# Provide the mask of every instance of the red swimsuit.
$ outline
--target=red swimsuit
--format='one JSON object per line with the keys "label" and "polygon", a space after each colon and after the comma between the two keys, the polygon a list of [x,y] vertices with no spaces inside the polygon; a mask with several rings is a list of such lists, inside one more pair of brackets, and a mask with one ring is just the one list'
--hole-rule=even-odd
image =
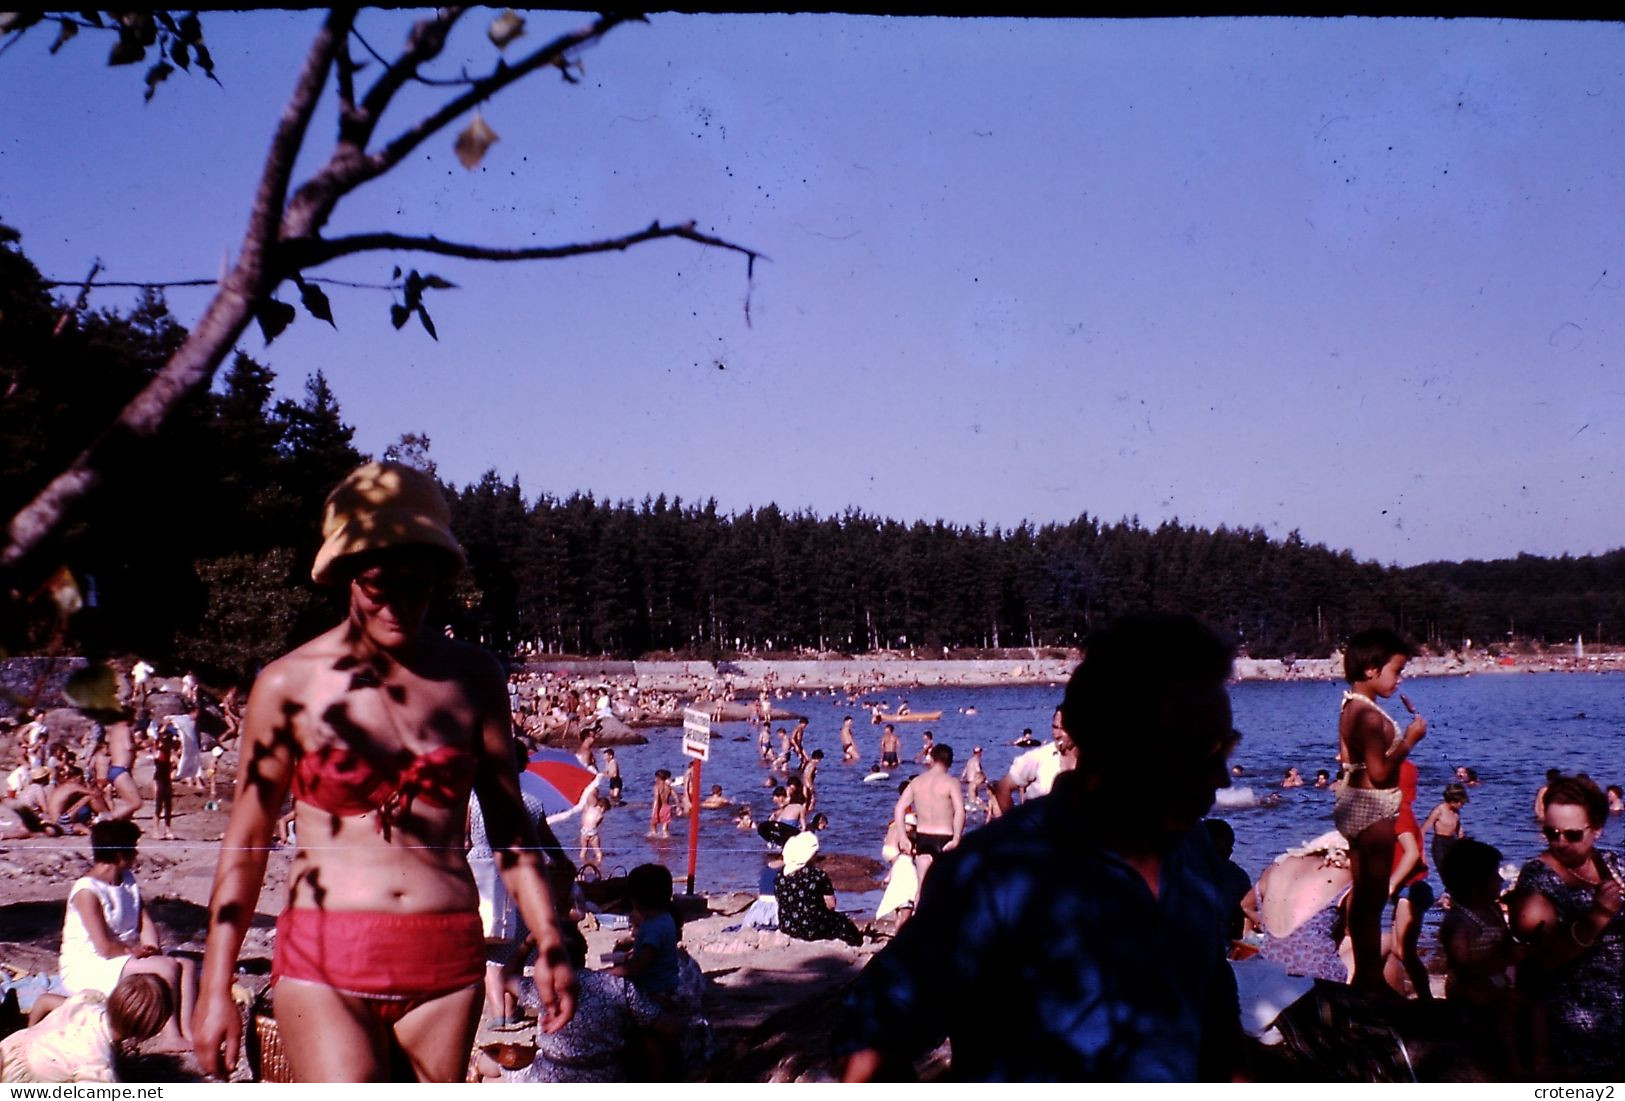
{"label": "red swimsuit", "polygon": [[[477,911],[423,914],[290,908],[278,916],[272,980],[288,979],[324,985],[367,1000],[386,1023],[392,1023],[421,1002],[479,983],[484,972],[484,930]],[[415,799],[440,808],[468,798],[478,766],[473,753],[446,745],[417,756],[403,749],[382,760],[334,743],[300,757],[292,781],[293,798],[341,817],[378,813],[377,826],[384,833],[409,814]]]}

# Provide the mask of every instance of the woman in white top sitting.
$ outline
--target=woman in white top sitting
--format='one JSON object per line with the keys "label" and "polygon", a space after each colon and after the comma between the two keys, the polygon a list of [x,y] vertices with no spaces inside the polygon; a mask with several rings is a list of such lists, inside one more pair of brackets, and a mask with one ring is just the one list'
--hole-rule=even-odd
{"label": "woman in white top sitting", "polygon": [[71,887],[65,916],[59,966],[65,986],[71,995],[87,990],[110,994],[123,976],[144,973],[155,974],[169,988],[175,1008],[159,1034],[157,1048],[164,1051],[189,1051],[192,1046],[187,1028],[198,984],[193,960],[164,956],[155,922],[143,909],[140,889],[132,874],[141,829],[128,819],[97,822],[91,829],[93,867]]}

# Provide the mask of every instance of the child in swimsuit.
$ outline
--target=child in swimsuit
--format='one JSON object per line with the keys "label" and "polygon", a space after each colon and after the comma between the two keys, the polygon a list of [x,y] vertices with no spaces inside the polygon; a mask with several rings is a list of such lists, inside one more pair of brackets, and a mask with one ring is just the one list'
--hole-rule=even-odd
{"label": "child in swimsuit", "polygon": [[1376,704],[1376,697],[1388,698],[1396,693],[1404,665],[1413,652],[1411,646],[1392,630],[1375,628],[1352,635],[1344,652],[1345,677],[1352,689],[1344,693],[1339,722],[1339,756],[1348,776],[1337,792],[1333,815],[1338,830],[1349,840],[1354,882],[1349,911],[1349,935],[1354,947],[1354,969],[1350,984],[1368,994],[1392,994],[1383,977],[1384,959],[1381,944],[1381,920],[1387,898],[1395,843],[1395,821],[1400,810],[1399,764],[1426,733],[1426,722],[1417,715],[1402,737],[1395,722]]}

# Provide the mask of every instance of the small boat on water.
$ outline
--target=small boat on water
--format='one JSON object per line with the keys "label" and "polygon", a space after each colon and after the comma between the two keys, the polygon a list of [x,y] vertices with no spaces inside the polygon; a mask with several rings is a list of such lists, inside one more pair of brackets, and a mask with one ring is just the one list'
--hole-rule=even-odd
{"label": "small boat on water", "polygon": [[883,712],[875,714],[874,723],[880,723],[934,722],[941,720],[942,710],[912,712],[888,714]]}

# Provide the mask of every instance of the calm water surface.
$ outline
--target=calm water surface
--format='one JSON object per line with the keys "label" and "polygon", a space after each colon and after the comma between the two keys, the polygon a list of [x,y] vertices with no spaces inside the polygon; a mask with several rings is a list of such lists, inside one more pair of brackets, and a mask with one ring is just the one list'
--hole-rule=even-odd
{"label": "calm water surface", "polygon": [[[1457,765],[1473,766],[1481,779],[1462,815],[1469,834],[1499,847],[1508,859],[1520,863],[1543,847],[1532,817],[1532,800],[1547,768],[1589,772],[1601,784],[1625,782],[1625,677],[1590,674],[1513,674],[1415,679],[1403,689],[1430,722],[1429,735],[1412,756],[1420,771],[1418,819],[1434,806]],[[1330,829],[1331,792],[1306,788],[1279,792],[1278,782],[1287,766],[1296,766],[1311,781],[1320,767],[1335,772],[1336,720],[1343,684],[1326,682],[1248,682],[1230,687],[1235,723],[1245,738],[1231,760],[1247,771],[1213,812],[1231,823],[1238,837],[1235,858],[1255,878],[1281,850]],[[819,778],[819,809],[832,819],[820,842],[823,850],[877,857],[900,782],[921,770],[907,765],[888,783],[862,782],[877,754],[879,731],[864,714],[827,694],[778,701],[780,707],[808,716],[807,748],[827,753]],[[924,729],[955,749],[955,775],[974,745],[984,746],[984,768],[996,779],[1022,750],[1008,744],[1027,726],[1044,738],[1062,685],[967,689],[917,688],[907,698],[916,711],[942,710],[938,723],[898,725],[906,759],[917,752]],[[627,804],[606,816],[602,834],[607,871],[649,861],[666,863],[681,884],[687,861],[687,820],[677,819],[669,842],[646,839],[652,773],[660,767],[682,776],[681,732],[675,729],[647,731],[651,744],[619,748]],[[702,811],[697,891],[754,890],[766,850],[758,836],[733,829],[731,808]],[[714,725],[710,761],[703,766],[702,791],[719,782],[734,805],[746,802],[760,821],[772,810],[766,767],[759,763],[753,726],[735,723]],[[840,764],[839,725],[846,714],[853,714],[863,758],[853,765]],[[1625,848],[1625,824],[1615,818],[1602,843]],[[875,896],[846,894],[839,901],[844,910],[874,904]],[[570,820],[556,827],[564,844],[575,847],[577,824]],[[1396,697],[1386,709],[1403,724],[1404,715]],[[1282,797],[1276,806],[1257,802],[1273,791]]]}

